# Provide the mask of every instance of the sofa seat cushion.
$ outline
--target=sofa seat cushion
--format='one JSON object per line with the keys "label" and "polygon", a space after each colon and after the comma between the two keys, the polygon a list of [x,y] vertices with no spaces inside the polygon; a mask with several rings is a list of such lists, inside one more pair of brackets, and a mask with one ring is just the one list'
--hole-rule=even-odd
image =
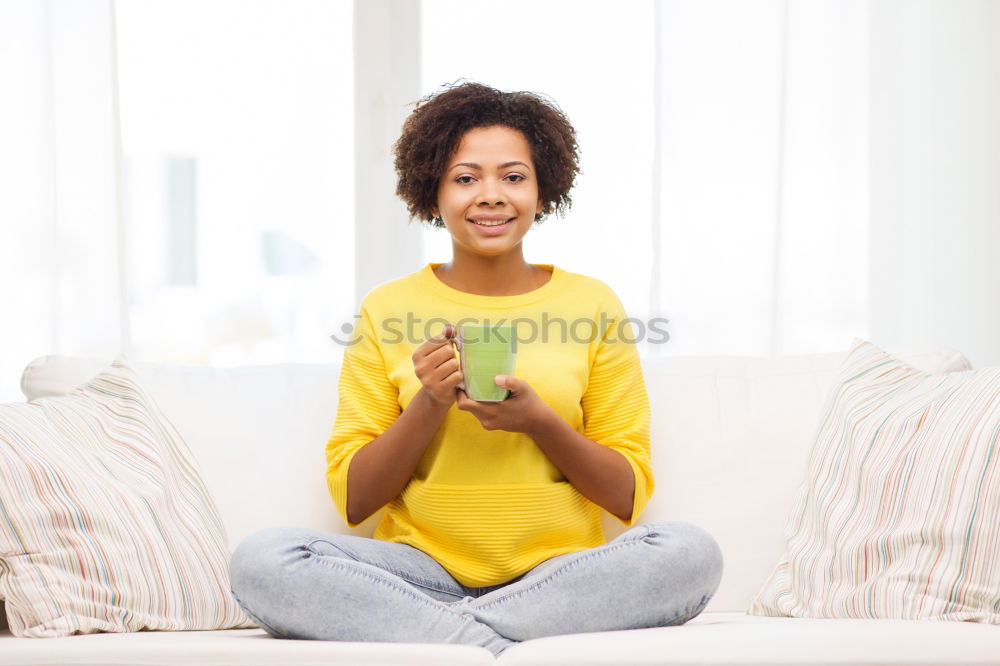
{"label": "sofa seat cushion", "polygon": [[676,627],[549,637],[515,645],[504,652],[497,662],[505,666],[586,666],[590,665],[667,666],[835,666],[907,666],[914,665],[983,666],[1000,664],[1000,628],[977,623],[903,620],[814,619],[760,617],[734,612],[704,613],[685,625]]}
{"label": "sofa seat cushion", "polygon": [[0,634],[0,666],[51,666],[82,663],[88,666],[189,666],[196,664],[203,666],[381,666],[411,665],[416,666],[474,666],[495,664],[494,656],[485,649],[473,646],[388,643],[377,644],[275,639],[258,628],[213,631],[102,633],[43,639],[17,638],[6,632]]}
{"label": "sofa seat cushion", "polygon": [[528,641],[506,650],[496,662],[488,651],[470,646],[345,643],[273,639],[260,629],[191,632],[142,632],[127,634],[93,634],[51,639],[20,639],[0,631],[0,666],[54,666],[58,664],[85,664],[89,666],[140,664],[146,666],[202,664],[209,666],[225,665],[368,666],[382,665],[433,666],[496,664],[504,666],[792,666],[884,666],[996,666],[1000,661],[1000,628],[979,623],[894,620],[807,619],[750,616],[739,612],[704,613],[682,627],[559,636]]}

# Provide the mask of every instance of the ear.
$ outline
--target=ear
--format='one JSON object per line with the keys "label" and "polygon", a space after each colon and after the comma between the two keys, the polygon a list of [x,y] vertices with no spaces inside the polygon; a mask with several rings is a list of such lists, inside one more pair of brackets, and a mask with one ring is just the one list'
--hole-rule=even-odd
{"label": "ear", "polygon": [[431,207],[431,212],[434,217],[440,217],[440,213],[438,208],[436,207]]}
{"label": "ear", "polygon": [[536,215],[540,213],[541,213],[544,208],[544,203],[542,199],[537,200],[536,211]]}

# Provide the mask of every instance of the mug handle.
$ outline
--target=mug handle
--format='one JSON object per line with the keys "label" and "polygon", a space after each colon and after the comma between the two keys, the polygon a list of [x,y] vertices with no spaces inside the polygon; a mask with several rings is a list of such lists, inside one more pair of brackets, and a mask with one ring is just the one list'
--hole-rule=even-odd
{"label": "mug handle", "polygon": [[[463,363],[462,365],[461,345],[461,337],[452,338],[452,346],[455,357],[458,362],[461,370]],[[465,391],[467,390],[463,379],[455,388]]]}

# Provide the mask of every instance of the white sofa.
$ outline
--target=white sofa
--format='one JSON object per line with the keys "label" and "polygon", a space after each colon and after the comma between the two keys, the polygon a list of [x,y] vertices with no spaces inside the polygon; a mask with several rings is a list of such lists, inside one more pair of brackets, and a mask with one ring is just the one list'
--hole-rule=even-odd
{"label": "white sofa", "polygon": [[[200,632],[142,632],[130,634],[94,634],[51,639],[15,638],[0,624],[0,665],[109,664],[267,664],[326,665],[425,664],[434,666],[488,664],[521,665],[655,664],[672,665],[814,664],[971,665],[1000,664],[1000,626],[955,622],[770,618],[745,615],[751,597],[765,581],[783,550],[783,527],[803,471],[826,391],[843,355],[835,353],[771,359],[719,357],[649,359],[643,362],[653,412],[652,439],[657,488],[642,521],[684,520],[703,526],[718,539],[726,561],[721,587],[704,613],[682,627],[550,637],[518,644],[496,659],[484,649],[467,646],[347,643],[275,640],[259,629]],[[267,526],[294,525],[347,533],[370,534],[378,515],[351,531],[336,516],[324,482],[324,447],[335,416],[339,366],[294,364],[218,369],[136,363],[144,383],[193,449],[225,522],[231,548],[248,534]],[[47,356],[28,365],[21,384],[28,399],[67,392],[103,369],[106,361]],[[897,354],[910,364],[934,372],[968,369],[968,362],[957,352],[941,349]],[[609,539],[623,529],[614,519],[604,522]]]}

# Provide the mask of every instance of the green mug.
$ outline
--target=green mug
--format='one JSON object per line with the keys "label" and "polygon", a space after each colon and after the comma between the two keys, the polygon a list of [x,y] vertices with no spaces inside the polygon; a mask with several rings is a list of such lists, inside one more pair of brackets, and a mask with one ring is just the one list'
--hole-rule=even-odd
{"label": "green mug", "polygon": [[495,382],[496,375],[512,375],[514,370],[515,354],[514,326],[461,325],[458,330],[458,336],[455,341],[459,351],[463,382],[457,387],[464,390],[471,399],[478,401],[496,402],[505,400],[509,394],[509,390],[497,386]]}

